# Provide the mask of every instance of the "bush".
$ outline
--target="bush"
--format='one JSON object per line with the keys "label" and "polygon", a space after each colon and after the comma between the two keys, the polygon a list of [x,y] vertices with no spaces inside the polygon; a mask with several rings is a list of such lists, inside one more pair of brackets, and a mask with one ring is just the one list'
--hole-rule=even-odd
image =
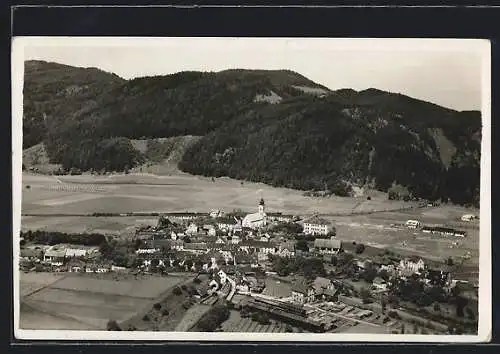
{"label": "bush", "polygon": [[107,324],[107,330],[110,331],[121,331],[121,329],[117,322],[114,320],[109,320]]}
{"label": "bush", "polygon": [[388,312],[388,316],[391,318],[396,319],[400,319],[400,318],[399,314],[396,311],[392,310]]}
{"label": "bush", "polygon": [[229,318],[229,310],[226,306],[222,305],[217,305],[212,307],[208,312],[204,314],[196,326],[202,331],[207,332],[212,332],[216,330],[220,324]]}
{"label": "bush", "polygon": [[158,311],[162,308],[162,305],[159,303],[155,303],[153,306],[154,309]]}
{"label": "bush", "polygon": [[355,253],[358,254],[360,254],[364,252],[365,248],[364,244],[357,244],[355,249]]}
{"label": "bush", "polygon": [[134,331],[138,329],[134,326],[132,325],[129,325],[127,329],[127,331]]}
{"label": "bush", "polygon": [[181,287],[180,289],[177,285],[173,290],[173,294],[178,296],[182,294],[182,292]]}
{"label": "bush", "polygon": [[167,309],[163,309],[161,313],[162,313],[163,316],[168,316],[169,315],[169,311]]}
{"label": "bush", "polygon": [[187,291],[187,287],[185,284],[181,286],[181,288],[183,291]]}
{"label": "bush", "polygon": [[148,314],[145,314],[142,319],[144,321],[149,322],[150,320],[150,318]]}
{"label": "bush", "polygon": [[198,284],[200,284],[202,281],[198,278],[194,278],[193,281],[193,283]]}

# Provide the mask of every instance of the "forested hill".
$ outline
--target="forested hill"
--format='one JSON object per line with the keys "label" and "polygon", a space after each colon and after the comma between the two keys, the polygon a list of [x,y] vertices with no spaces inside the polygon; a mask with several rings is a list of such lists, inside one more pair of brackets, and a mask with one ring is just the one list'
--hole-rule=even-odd
{"label": "forested hill", "polygon": [[458,203],[477,203],[479,196],[479,164],[481,117],[479,112],[458,112],[402,95],[371,89],[358,92],[350,89],[332,91],[294,72],[286,70],[228,70],[220,72],[183,72],[172,75],[140,78],[127,81],[95,69],[83,69],[42,62],[27,62],[26,67],[25,92],[25,121],[38,123],[25,124],[25,147],[44,141],[51,161],[61,163],[67,168],[118,170],[141,162],[144,158],[132,145],[129,139],[158,138],[186,135],[204,136],[188,148],[178,167],[187,172],[212,176],[227,176],[300,189],[333,190],[340,194],[347,190],[349,184],[368,185],[386,191],[395,184],[406,187],[412,195],[431,199],[448,198]]}

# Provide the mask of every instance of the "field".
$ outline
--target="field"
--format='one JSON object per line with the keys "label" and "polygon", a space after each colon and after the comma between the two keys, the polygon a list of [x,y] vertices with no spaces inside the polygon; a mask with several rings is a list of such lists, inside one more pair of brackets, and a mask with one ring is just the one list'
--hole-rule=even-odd
{"label": "field", "polygon": [[75,329],[105,329],[108,320],[113,319],[119,322],[125,321],[138,313],[145,312],[167,291],[185,279],[181,277],[161,277],[151,276],[145,277],[121,276],[122,279],[117,279],[110,274],[102,275],[71,274],[57,277],[42,273],[21,273],[21,310],[20,321],[21,325],[25,324],[33,329],[61,329],[68,328],[67,323],[70,322]]}
{"label": "field", "polygon": [[[285,333],[285,324],[272,320],[270,325],[262,325],[255,321],[249,318],[242,318],[239,312],[231,309],[229,319],[224,322],[221,327],[224,332],[239,332],[243,333],[247,332],[262,333]],[[294,327],[293,331],[298,332],[299,330]]]}
{"label": "field", "polygon": [[382,195],[369,201],[365,199],[332,197],[328,198],[305,197],[301,191],[283,188],[276,188],[258,183],[242,182],[226,178],[217,178],[214,182],[209,178],[180,174],[169,176],[141,175],[115,175],[107,177],[86,175],[50,177],[23,173],[23,186],[22,207],[23,213],[78,213],[111,212],[119,213],[132,212],[169,212],[184,211],[207,212],[214,208],[230,211],[237,209],[254,211],[259,197],[264,196],[268,210],[294,214],[327,213],[343,213],[350,210],[397,209],[409,203],[388,201]]}

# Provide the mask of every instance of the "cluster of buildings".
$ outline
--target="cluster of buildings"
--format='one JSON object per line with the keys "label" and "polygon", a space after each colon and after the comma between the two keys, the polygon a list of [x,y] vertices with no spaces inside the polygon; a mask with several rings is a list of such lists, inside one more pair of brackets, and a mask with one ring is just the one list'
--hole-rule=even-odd
{"label": "cluster of buildings", "polygon": [[97,273],[103,273],[123,268],[99,262],[99,248],[90,246],[63,244],[51,245],[53,246],[41,245],[36,245],[22,248],[20,252],[20,266],[23,268],[30,267],[34,265],[40,265],[49,267],[58,271]]}

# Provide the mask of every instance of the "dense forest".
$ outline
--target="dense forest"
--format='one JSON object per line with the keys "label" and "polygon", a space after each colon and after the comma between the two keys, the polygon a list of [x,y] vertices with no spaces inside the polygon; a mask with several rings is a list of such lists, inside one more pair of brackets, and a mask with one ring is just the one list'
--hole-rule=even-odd
{"label": "dense forest", "polygon": [[305,190],[331,191],[339,195],[347,195],[351,185],[366,185],[385,191],[395,184],[406,187],[412,196],[430,199],[442,199],[461,204],[478,204],[481,118],[480,111],[459,112],[399,94],[370,89],[358,92],[350,89],[332,91],[289,70],[228,70],[220,72],[182,72],[170,75],[126,80],[97,69],[86,69],[36,61],[26,63],[24,95],[24,147],[43,142],[51,162],[62,164],[64,169],[122,171],[148,160],[161,161],[162,154],[172,150],[173,146],[149,143],[147,155],[135,149],[130,139],[161,138],[188,135],[203,137],[188,147],[179,164],[179,168],[186,172],[208,176],[224,176]]}

